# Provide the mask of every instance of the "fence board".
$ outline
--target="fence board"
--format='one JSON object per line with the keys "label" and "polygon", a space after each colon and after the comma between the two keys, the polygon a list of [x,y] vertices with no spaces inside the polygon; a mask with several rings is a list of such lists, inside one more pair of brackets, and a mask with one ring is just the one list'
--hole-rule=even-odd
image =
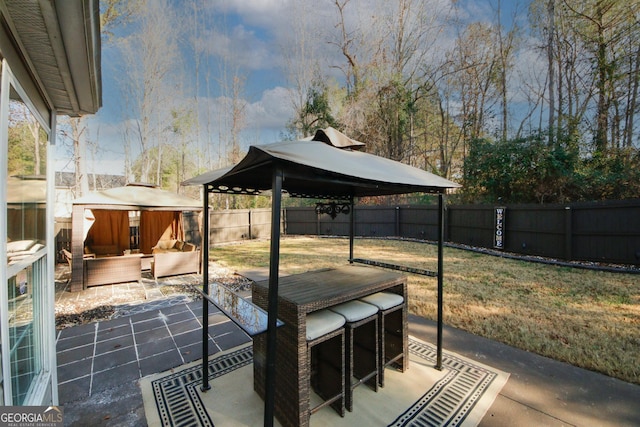
{"label": "fence board", "polygon": [[[506,206],[505,225],[505,251],[528,255],[549,257],[560,259],[618,263],[640,265],[640,200],[605,202],[559,205],[518,205]],[[367,237],[386,237],[390,236],[431,240],[437,240],[437,206],[365,207],[360,206],[355,209],[356,235]],[[495,206],[479,205],[455,205],[447,207],[445,218],[445,235],[447,241],[487,248],[493,248]],[[286,230],[290,234],[348,235],[348,216],[339,216],[334,220],[325,215],[318,219],[313,208],[287,208]]]}
{"label": "fence board", "polygon": [[313,208],[285,208],[285,233],[292,235],[310,235],[319,234],[318,227],[318,220],[316,212]]}

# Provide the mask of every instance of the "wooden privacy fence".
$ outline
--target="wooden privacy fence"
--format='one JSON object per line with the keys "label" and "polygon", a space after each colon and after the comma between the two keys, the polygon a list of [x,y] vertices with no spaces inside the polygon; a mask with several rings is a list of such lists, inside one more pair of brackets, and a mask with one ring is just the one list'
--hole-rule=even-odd
{"label": "wooden privacy fence", "polygon": [[[497,206],[475,205],[453,205],[447,207],[445,215],[445,240],[449,242],[502,250],[519,254],[555,258],[568,261],[575,260],[640,265],[640,200],[593,203],[579,203],[563,205],[511,205]],[[376,207],[362,206],[355,209],[355,236],[374,237],[392,237],[411,238],[436,241],[437,237],[437,206],[408,206]],[[289,235],[348,235],[349,218],[342,214],[332,220],[328,215],[317,215],[313,207],[303,208],[287,208],[285,230]],[[501,223],[497,221],[499,213],[498,208],[503,208]]]}
{"label": "wooden privacy fence", "polygon": [[[447,207],[445,215],[445,241],[485,248],[492,248],[520,254],[561,259],[640,265],[640,200],[591,203],[579,203],[563,205],[510,205],[498,206],[476,205],[453,205]],[[355,235],[365,237],[398,237],[435,241],[437,237],[437,206],[357,206],[355,210]],[[210,212],[210,242],[217,244],[270,237],[271,212],[269,208],[216,211]],[[347,236],[349,232],[349,216],[340,214],[334,220],[327,214],[316,214],[314,207],[284,208],[282,214],[282,233],[290,235],[324,235]],[[199,245],[201,241],[198,232],[196,217],[185,216],[187,240]],[[66,225],[56,223],[57,249],[65,248]],[[504,209],[500,216],[499,207]]]}

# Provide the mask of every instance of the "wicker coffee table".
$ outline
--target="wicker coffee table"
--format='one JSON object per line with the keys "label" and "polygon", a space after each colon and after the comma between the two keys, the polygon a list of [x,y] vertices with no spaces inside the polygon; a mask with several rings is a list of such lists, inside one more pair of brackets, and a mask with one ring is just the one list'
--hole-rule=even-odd
{"label": "wicker coffee table", "polygon": [[[398,363],[402,372],[408,367],[407,296],[407,281],[404,275],[371,267],[350,265],[339,268],[319,270],[279,278],[278,318],[286,324],[277,330],[275,405],[275,416],[283,426],[309,426],[310,374],[306,343],[306,314],[382,291],[397,293],[404,297],[403,324],[403,357]],[[254,389],[264,400],[267,357],[267,341],[266,334],[254,337]],[[262,281],[254,284],[252,288],[252,302],[266,311],[268,304],[268,281]]]}

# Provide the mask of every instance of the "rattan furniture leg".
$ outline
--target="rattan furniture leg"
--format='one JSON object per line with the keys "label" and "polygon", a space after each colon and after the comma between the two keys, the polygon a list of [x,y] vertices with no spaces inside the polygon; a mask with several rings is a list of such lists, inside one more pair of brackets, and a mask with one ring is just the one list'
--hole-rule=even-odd
{"label": "rattan furniture leg", "polygon": [[346,407],[349,412],[353,411],[353,391],[359,385],[365,383],[377,393],[378,387],[379,364],[378,347],[378,324],[377,319],[378,307],[356,300],[334,306],[330,310],[341,315],[345,318],[346,346],[345,356],[346,372],[345,379]]}
{"label": "rattan furniture leg", "polygon": [[334,410],[344,418],[345,412],[345,354],[344,317],[325,309],[307,315],[307,346],[309,365],[309,379],[311,388],[323,401],[313,407],[310,399],[309,416],[326,406],[331,405]]}
{"label": "rattan furniture leg", "polygon": [[408,362],[405,357],[407,353],[405,348],[407,336],[406,306],[405,299],[400,295],[389,292],[379,292],[359,299],[362,301],[375,306],[378,308],[379,345],[379,372],[378,379],[380,387],[384,387],[384,371],[387,366],[397,366],[403,373],[408,366]]}

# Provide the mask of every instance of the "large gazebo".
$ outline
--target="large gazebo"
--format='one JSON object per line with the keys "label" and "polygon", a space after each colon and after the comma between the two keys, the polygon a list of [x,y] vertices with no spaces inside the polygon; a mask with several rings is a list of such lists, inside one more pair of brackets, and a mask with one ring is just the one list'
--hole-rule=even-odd
{"label": "large gazebo", "polygon": [[[139,212],[139,237],[138,248],[141,254],[151,254],[152,247],[161,239],[174,239],[185,240],[183,221],[183,211],[202,211],[202,204],[197,200],[148,185],[136,184],[129,184],[125,186],[94,192],[73,201],[72,216],[72,239],[71,248],[72,258],[82,260],[85,252],[85,243],[89,240],[92,246],[113,247],[113,255],[122,255],[124,251],[130,250],[130,212]],[[84,262],[73,262],[72,267],[71,291],[78,291],[84,289]]]}

